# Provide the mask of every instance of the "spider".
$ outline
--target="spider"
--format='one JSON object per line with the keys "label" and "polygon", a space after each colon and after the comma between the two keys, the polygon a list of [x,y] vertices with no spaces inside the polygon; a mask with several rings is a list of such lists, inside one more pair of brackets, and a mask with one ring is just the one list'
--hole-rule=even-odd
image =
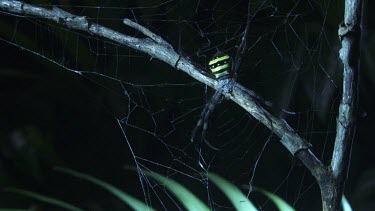
{"label": "spider", "polygon": [[248,12],[245,29],[244,29],[239,47],[237,49],[236,55],[233,63],[232,59],[229,55],[221,52],[216,53],[210,61],[209,66],[213,76],[218,80],[219,87],[211,99],[202,111],[201,116],[199,120],[193,130],[191,140],[192,142],[199,127],[203,125],[202,132],[201,136],[205,142],[208,146],[215,150],[220,150],[217,148],[212,146],[205,138],[205,133],[207,129],[208,125],[208,120],[210,115],[213,111],[217,103],[219,103],[221,99],[221,95],[224,93],[228,93],[232,92],[234,82],[237,77],[237,71],[241,63],[242,58],[247,48],[247,37],[249,30],[252,17],[250,10],[251,5],[249,0],[248,7]]}
{"label": "spider", "polygon": [[234,79],[230,76],[230,72],[232,69],[232,58],[227,54],[221,52],[217,52],[209,62],[209,67],[213,76],[218,80],[219,86],[220,88],[218,89],[202,111],[201,116],[193,130],[192,133],[191,141],[193,141],[198,129],[203,125],[201,137],[209,147],[215,150],[220,150],[209,143],[205,137],[206,132],[208,127],[208,120],[210,115],[214,110],[216,104],[220,103],[222,94],[231,92]]}

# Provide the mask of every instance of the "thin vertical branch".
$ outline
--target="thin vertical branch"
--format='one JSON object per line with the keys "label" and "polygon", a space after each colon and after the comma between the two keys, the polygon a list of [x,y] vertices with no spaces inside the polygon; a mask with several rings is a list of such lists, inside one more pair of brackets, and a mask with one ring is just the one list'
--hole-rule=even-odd
{"label": "thin vertical branch", "polygon": [[334,178],[341,180],[346,178],[340,178],[345,176],[347,172],[350,154],[351,144],[354,137],[356,124],[356,119],[358,99],[358,83],[360,64],[360,48],[361,28],[362,0],[345,0],[345,11],[344,22],[340,27],[338,32],[341,40],[342,46],[340,53],[340,58],[342,61],[344,66],[343,77],[343,84],[342,97],[339,109],[339,114],[337,118],[337,131],[331,165],[332,171]]}
{"label": "thin vertical branch", "polygon": [[349,169],[351,148],[355,133],[358,98],[358,84],[360,64],[360,45],[361,33],[362,7],[362,0],[345,0],[345,7],[344,22],[339,26],[338,34],[341,41],[342,47],[340,50],[340,59],[342,60],[344,68],[343,73],[343,80],[342,97],[339,109],[339,113],[337,120],[336,136],[331,163],[325,177],[318,181],[321,191],[323,210],[339,210],[342,196],[347,175]]}

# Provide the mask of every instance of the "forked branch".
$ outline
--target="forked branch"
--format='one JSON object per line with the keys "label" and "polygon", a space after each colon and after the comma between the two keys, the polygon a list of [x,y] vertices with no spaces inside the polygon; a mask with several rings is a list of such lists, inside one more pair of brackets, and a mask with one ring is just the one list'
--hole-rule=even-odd
{"label": "forked branch", "polygon": [[[339,32],[342,43],[342,48],[340,52],[340,57],[344,64],[343,91],[343,95],[337,120],[337,133],[331,165],[325,167],[317,157],[310,151],[310,144],[299,136],[286,122],[275,117],[262,107],[258,102],[259,97],[252,91],[235,82],[232,93],[226,94],[227,98],[233,101],[243,108],[255,118],[266,126],[276,134],[281,139],[281,143],[285,146],[290,153],[299,157],[312,174],[317,180],[321,189],[324,210],[334,210],[338,209],[347,170],[350,152],[351,142],[353,138],[355,129],[355,119],[357,100],[357,88],[359,65],[359,47],[361,11],[361,0],[346,0],[345,9],[346,10],[344,23]],[[123,34],[98,24],[89,22],[86,17],[73,15],[56,7],[49,9],[35,6],[18,1],[10,0],[0,0],[0,7],[2,10],[21,15],[43,18],[64,25],[69,28],[86,32],[90,34],[105,38],[147,54],[164,62],[179,70],[183,71],[199,81],[215,89],[220,88],[217,81],[208,76],[204,71],[192,63],[189,59],[178,54],[169,43],[146,28],[128,19],[124,19],[124,24],[137,30],[146,36],[146,38],[138,38]]]}

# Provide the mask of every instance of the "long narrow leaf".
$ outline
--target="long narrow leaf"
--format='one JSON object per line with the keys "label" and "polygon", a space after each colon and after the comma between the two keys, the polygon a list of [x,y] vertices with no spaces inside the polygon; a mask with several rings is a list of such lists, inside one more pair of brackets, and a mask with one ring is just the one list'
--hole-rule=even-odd
{"label": "long narrow leaf", "polygon": [[260,192],[269,198],[276,206],[281,211],[294,211],[296,210],[292,207],[286,202],[281,198],[274,194],[259,188],[254,188],[254,191],[256,191]]}
{"label": "long narrow leaf", "polygon": [[343,211],[351,211],[353,210],[349,202],[343,194],[341,205],[342,204]]}
{"label": "long narrow leaf", "polygon": [[219,187],[219,188],[228,198],[236,209],[238,211],[254,211],[258,210],[256,208],[251,202],[242,192],[242,191],[232,184],[226,180],[219,176],[215,174],[209,174],[208,177],[215,185]]}
{"label": "long narrow leaf", "polygon": [[48,204],[54,205],[68,210],[77,211],[83,211],[83,210],[75,206],[61,200],[53,198],[39,194],[34,192],[16,188],[6,188],[5,191],[6,191],[18,194],[32,198]]}
{"label": "long narrow leaf", "polygon": [[153,211],[153,209],[148,206],[143,202],[133,197],[112,185],[96,178],[92,176],[85,174],[69,169],[61,167],[55,167],[54,169],[60,172],[65,173],[70,175],[90,182],[106,190],[134,209],[134,210],[141,211],[150,210],[148,211]]}
{"label": "long narrow leaf", "polygon": [[205,204],[186,188],[180,184],[173,180],[159,174],[149,172],[145,171],[144,173],[148,176],[156,180],[164,185],[169,191],[175,195],[175,196],[188,211],[207,211],[211,210]]}

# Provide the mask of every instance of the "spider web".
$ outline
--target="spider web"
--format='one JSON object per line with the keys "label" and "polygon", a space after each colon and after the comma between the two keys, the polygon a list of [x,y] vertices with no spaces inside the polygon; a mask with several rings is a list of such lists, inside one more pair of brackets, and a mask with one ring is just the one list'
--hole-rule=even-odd
{"label": "spider web", "polygon": [[[144,54],[107,40],[65,28],[47,21],[26,16],[16,16],[1,12],[2,17],[13,21],[9,26],[13,34],[1,36],[2,45],[11,44],[38,56],[55,65],[79,74],[105,90],[112,96],[103,106],[116,119],[122,140],[126,142],[138,173],[139,188],[142,189],[144,199],[150,206],[168,209],[182,209],[181,205],[168,193],[163,186],[148,178],[142,173],[143,169],[162,174],[189,187],[214,210],[230,209],[231,205],[207,179],[207,172],[215,172],[242,188],[249,198],[263,210],[272,205],[265,199],[252,192],[252,186],[262,187],[279,195],[297,208],[301,208],[309,195],[317,193],[316,185],[310,174],[278,143],[279,138],[234,103],[224,99],[217,105],[209,123],[207,138],[219,151],[214,151],[198,140],[191,142],[190,135],[200,113],[214,92],[183,73]],[[131,2],[122,2],[105,1],[93,3],[89,1],[65,4],[53,2],[37,5],[45,7],[55,5],[76,15],[85,16],[91,21],[132,36],[143,37],[140,33],[122,24],[123,18],[128,18],[144,26],[162,37],[173,46],[175,50],[195,63],[204,67],[216,52],[221,51],[233,56],[237,55],[238,48],[246,42],[241,61],[236,60],[234,65],[238,65],[237,82],[254,91],[274,105],[266,108],[274,115],[286,120],[300,136],[312,143],[315,152],[323,158],[329,159],[331,144],[334,137],[335,120],[339,94],[338,51],[339,44],[335,34],[342,5],[337,5],[329,1],[290,1],[286,2],[264,0],[258,1],[216,1],[162,0],[156,1],[144,0]],[[249,24],[248,34],[242,40],[247,24]]]}

